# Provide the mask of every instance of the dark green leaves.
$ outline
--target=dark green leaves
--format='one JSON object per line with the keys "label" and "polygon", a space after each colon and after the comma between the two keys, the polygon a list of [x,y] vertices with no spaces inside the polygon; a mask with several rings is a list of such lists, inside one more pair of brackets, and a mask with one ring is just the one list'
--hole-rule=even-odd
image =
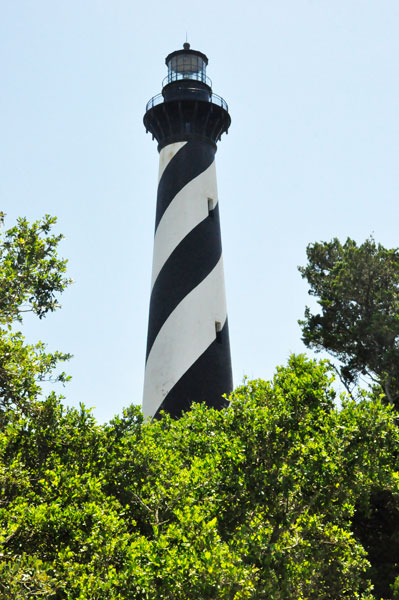
{"label": "dark green leaves", "polygon": [[321,311],[315,315],[306,307],[305,319],[301,322],[304,343],[317,351],[326,350],[341,361],[340,373],[349,390],[363,374],[382,387],[388,401],[399,405],[399,249],[387,250],[370,238],[360,245],[348,238],[343,246],[336,237],[330,242],[314,243],[307,247],[308,265],[298,269],[310,285],[310,294],[316,297]]}

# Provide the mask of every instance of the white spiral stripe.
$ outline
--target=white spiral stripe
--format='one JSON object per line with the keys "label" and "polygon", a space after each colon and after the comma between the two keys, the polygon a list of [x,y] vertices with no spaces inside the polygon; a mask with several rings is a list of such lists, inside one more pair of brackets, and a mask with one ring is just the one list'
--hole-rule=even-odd
{"label": "white spiral stripe", "polygon": [[170,144],[163,148],[160,153],[159,160],[158,184],[165,169],[176,154],[187,142],[183,141],[184,142],[179,142]]}
{"label": "white spiral stripe", "polygon": [[143,413],[147,416],[154,416],[169,392],[185,373],[212,343],[216,337],[215,322],[219,322],[223,328],[226,318],[226,310],[223,265],[222,256],[217,264],[208,276],[182,300],[163,325],[151,349],[147,362],[145,372]]}
{"label": "white spiral stripe", "polygon": [[151,289],[157,277],[167,259],[180,242],[200,223],[209,215],[208,198],[212,199],[212,208],[216,208],[217,200],[217,187],[215,161],[205,171],[192,180],[177,194],[164,213],[155,233],[154,245]]}

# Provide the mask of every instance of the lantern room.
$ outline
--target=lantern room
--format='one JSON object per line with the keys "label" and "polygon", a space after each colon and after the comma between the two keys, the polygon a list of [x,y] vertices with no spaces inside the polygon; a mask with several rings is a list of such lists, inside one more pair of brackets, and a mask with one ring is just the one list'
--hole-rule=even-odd
{"label": "lantern room", "polygon": [[206,84],[211,88],[211,82],[206,75],[206,68],[208,63],[208,59],[206,55],[198,51],[190,49],[190,44],[185,42],[182,50],[178,50],[168,55],[165,61],[168,68],[168,74],[163,82],[163,86],[176,81],[186,79],[198,81]]}

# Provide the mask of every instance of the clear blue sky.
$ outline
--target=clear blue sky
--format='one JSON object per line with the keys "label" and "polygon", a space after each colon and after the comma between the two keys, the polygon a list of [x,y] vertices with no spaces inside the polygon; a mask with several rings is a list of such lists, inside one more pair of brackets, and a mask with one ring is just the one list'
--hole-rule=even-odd
{"label": "clear blue sky", "polygon": [[114,0],[2,0],[0,21],[1,73],[0,121],[1,125],[0,174],[1,209],[7,213],[6,226],[12,226],[19,215],[33,220],[47,213],[59,216],[58,229],[66,235],[61,251],[69,260],[69,273],[76,282],[62,298],[63,309],[40,323],[29,319],[25,327],[29,340],[47,340],[49,348],[72,352],[74,356],[67,369],[74,378],[63,391],[67,404],[92,406],[99,421],[107,420],[129,403],[141,403],[150,284],[158,161],[156,145],[141,125],[146,101],[161,90],[161,82],[166,73],[164,57],[182,45],[187,31],[191,46],[207,54],[214,91],[227,100],[232,118],[231,130],[218,146],[217,167],[233,365],[235,384],[239,384],[243,376],[269,378],[277,365],[285,362],[290,351],[304,352],[298,321],[309,298],[296,266],[304,263],[307,243],[350,236],[361,242],[371,233],[387,247],[399,246],[398,98],[399,4],[396,0],[267,0],[238,3],[206,0],[199,3]]}

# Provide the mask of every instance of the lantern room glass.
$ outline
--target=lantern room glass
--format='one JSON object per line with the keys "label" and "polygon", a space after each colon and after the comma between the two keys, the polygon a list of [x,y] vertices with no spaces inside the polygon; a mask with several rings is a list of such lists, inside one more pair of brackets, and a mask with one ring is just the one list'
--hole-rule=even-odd
{"label": "lantern room glass", "polygon": [[183,79],[190,79],[200,81],[207,84],[206,69],[206,62],[202,57],[191,52],[186,53],[182,52],[171,57],[167,64],[168,68],[168,74],[167,79],[168,83]]}

